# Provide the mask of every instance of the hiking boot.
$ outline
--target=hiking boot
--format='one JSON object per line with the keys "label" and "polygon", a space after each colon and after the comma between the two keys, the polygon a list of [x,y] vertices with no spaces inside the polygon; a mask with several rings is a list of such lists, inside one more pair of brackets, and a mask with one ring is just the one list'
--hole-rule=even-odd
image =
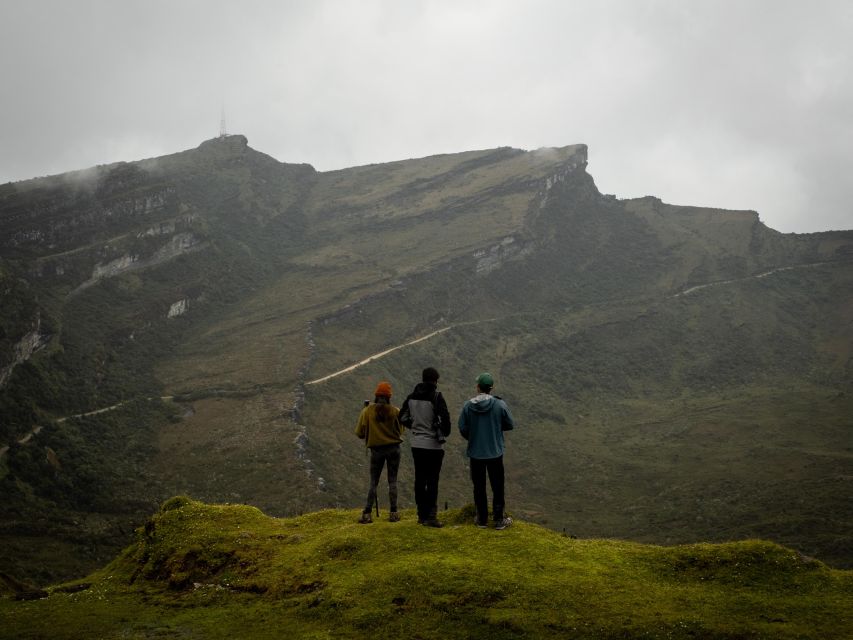
{"label": "hiking boot", "polygon": [[361,524],[368,524],[373,522],[371,515],[369,512],[363,512],[360,517],[358,521]]}
{"label": "hiking boot", "polygon": [[401,518],[399,512],[395,511],[393,511],[389,513],[389,522],[399,522]]}
{"label": "hiking boot", "polygon": [[511,517],[505,517],[499,521],[495,522],[495,530],[502,530],[507,528],[512,525],[513,521]]}
{"label": "hiking boot", "polygon": [[435,528],[442,528],[443,524],[439,520],[435,518],[431,518],[423,521],[422,524],[425,526]]}

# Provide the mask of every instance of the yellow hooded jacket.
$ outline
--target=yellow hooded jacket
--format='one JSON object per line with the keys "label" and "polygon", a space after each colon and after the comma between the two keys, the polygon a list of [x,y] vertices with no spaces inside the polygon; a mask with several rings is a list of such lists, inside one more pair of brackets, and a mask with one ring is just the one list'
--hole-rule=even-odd
{"label": "yellow hooded jacket", "polygon": [[380,420],[377,414],[377,404],[372,403],[361,411],[354,433],[360,438],[365,440],[368,448],[392,444],[398,444],[402,441],[403,427],[399,420],[399,409],[391,404],[383,405],[388,410],[384,420]]}

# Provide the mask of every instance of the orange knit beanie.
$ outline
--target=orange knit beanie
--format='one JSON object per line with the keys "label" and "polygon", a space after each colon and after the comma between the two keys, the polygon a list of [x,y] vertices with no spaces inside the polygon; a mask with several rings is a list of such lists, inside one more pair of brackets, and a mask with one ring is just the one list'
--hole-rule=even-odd
{"label": "orange knit beanie", "polygon": [[392,395],[392,390],[391,385],[387,382],[383,381],[378,384],[374,393],[375,396],[384,396],[390,398]]}

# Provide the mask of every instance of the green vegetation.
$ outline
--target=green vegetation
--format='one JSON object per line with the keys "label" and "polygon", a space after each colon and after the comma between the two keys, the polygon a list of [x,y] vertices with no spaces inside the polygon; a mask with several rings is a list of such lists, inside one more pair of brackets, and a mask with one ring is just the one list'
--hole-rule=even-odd
{"label": "green vegetation", "polygon": [[0,599],[0,638],[148,638],[170,636],[217,638],[339,637],[502,638],[849,638],[853,600],[853,573],[833,569],[781,546],[759,540],[665,548],[613,540],[577,540],[522,521],[505,531],[481,530],[472,526],[470,509],[444,513],[445,529],[435,530],[417,526],[413,511],[404,512],[402,522],[358,525],[356,510],[321,511],[290,519],[271,519],[253,507],[203,504],[184,498],[173,498],[136,533],[137,539],[113,562],[86,579],[54,587],[46,599],[28,602]]}
{"label": "green vegetation", "polygon": [[4,542],[0,549],[0,569],[15,577],[22,577],[41,585],[69,576],[85,574],[102,565],[126,544],[134,523],[140,523],[159,501],[164,490],[161,484],[148,470],[156,442],[155,434],[161,425],[175,420],[174,407],[158,400],[129,402],[113,411],[66,421],[43,429],[24,445],[14,445],[4,458],[0,473],[0,491],[4,497],[4,516],[0,528]]}

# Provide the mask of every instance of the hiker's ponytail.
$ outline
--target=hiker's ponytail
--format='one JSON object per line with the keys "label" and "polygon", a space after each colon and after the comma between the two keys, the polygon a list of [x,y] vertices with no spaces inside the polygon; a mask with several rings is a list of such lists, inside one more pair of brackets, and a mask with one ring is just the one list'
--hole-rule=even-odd
{"label": "hiker's ponytail", "polygon": [[389,414],[389,407],[387,398],[378,396],[375,396],[375,413],[377,421],[381,422],[385,422]]}

